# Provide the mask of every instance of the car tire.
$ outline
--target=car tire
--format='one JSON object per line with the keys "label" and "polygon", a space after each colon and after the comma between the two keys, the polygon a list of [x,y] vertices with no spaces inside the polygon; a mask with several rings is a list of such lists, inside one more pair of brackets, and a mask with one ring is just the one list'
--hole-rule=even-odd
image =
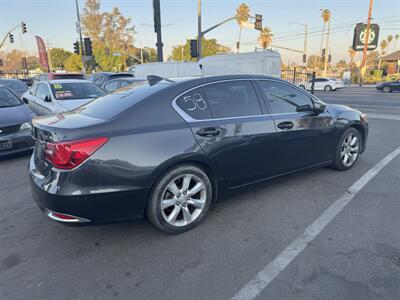
{"label": "car tire", "polygon": [[383,92],[387,93],[391,93],[392,91],[391,87],[389,86],[384,86],[382,90]]}
{"label": "car tire", "polygon": [[304,90],[306,89],[304,85],[300,85],[299,87]]}
{"label": "car tire", "polygon": [[357,129],[353,128],[348,128],[343,134],[336,148],[334,160],[332,166],[335,170],[343,171],[347,170],[353,167],[356,163],[359,157],[361,152],[362,142],[362,138],[360,133]]}
{"label": "car tire", "polygon": [[172,234],[178,234],[190,230],[200,223],[206,215],[212,202],[213,190],[210,178],[202,169],[192,164],[180,165],[169,170],[160,177],[154,185],[146,209],[146,213],[148,220],[161,231]]}
{"label": "car tire", "polygon": [[324,91],[328,92],[332,91],[332,87],[330,85],[326,85],[324,88]]}

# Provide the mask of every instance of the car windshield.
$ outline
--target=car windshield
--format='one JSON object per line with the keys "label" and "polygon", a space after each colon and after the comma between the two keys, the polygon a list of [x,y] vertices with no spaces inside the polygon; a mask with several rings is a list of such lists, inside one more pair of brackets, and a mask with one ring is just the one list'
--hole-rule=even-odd
{"label": "car windshield", "polygon": [[96,98],[105,94],[105,91],[95,84],[88,82],[71,82],[69,83],[56,83],[50,84],[53,95],[55,99],[60,100],[88,99],[92,98]]}
{"label": "car windshield", "polygon": [[0,108],[8,107],[12,107],[16,106],[21,105],[23,104],[21,100],[19,100],[19,98],[6,88],[2,87],[0,87]]}
{"label": "car windshield", "polygon": [[11,89],[28,89],[28,88],[25,83],[24,83],[21,81],[14,80],[11,80],[7,81],[1,81],[0,84],[2,84],[10,88]]}

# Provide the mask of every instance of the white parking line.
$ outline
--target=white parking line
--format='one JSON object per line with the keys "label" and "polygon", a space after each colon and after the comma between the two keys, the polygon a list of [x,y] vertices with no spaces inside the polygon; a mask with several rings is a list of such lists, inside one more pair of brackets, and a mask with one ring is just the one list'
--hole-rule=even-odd
{"label": "white parking line", "polygon": [[360,178],[338,199],[319,216],[312,224],[307,227],[303,233],[290,244],[275,258],[270,262],[247,284],[232,298],[233,300],[252,299],[258,296],[261,291],[265,288],[292,262],[307,246],[310,242],[314,240],[321,231],[335,218],[369,181],[373,178],[388,164],[396,157],[400,154],[400,147],[399,147],[381,160]]}

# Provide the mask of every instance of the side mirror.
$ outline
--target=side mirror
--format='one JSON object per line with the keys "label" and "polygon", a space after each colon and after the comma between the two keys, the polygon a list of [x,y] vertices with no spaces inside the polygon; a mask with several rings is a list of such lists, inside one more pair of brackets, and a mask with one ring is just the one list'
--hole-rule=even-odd
{"label": "side mirror", "polygon": [[49,95],[47,95],[44,97],[44,101],[47,102],[51,102],[51,99]]}
{"label": "side mirror", "polygon": [[30,103],[29,102],[27,98],[23,97],[22,96],[22,101],[26,104]]}
{"label": "side mirror", "polygon": [[312,109],[311,105],[310,105],[306,104],[308,105],[303,105],[296,108],[296,112],[309,112],[313,111],[313,107]]}
{"label": "side mirror", "polygon": [[323,103],[318,101],[314,101],[313,108],[313,110],[317,115],[324,112],[326,107],[327,106]]}

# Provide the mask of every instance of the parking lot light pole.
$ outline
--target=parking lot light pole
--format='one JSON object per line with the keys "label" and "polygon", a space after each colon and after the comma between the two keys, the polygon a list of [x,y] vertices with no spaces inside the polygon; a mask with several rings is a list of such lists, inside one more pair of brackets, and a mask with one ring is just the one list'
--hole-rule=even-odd
{"label": "parking lot light pole", "polygon": [[203,36],[201,28],[202,28],[201,23],[201,0],[198,0],[198,59],[201,59],[202,57],[202,36]]}

